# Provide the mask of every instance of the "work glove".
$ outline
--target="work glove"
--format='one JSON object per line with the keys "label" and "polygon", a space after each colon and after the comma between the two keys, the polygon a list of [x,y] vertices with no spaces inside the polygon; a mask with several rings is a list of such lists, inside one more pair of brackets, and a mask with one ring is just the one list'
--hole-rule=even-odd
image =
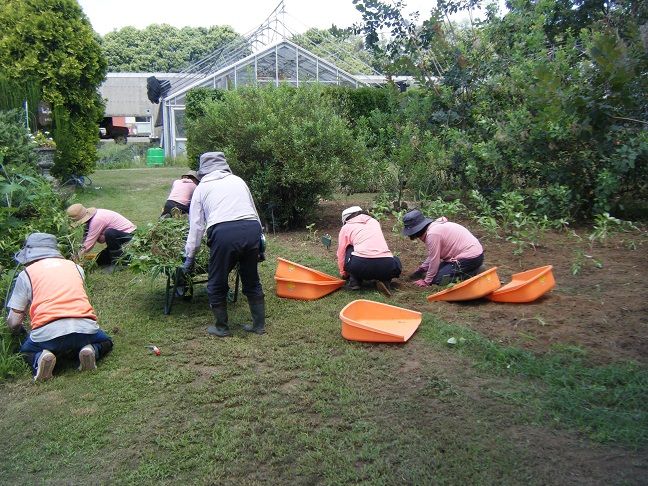
{"label": "work glove", "polygon": [[26,335],[27,333],[26,328],[25,330],[24,326],[20,325],[21,326],[13,327],[9,327],[10,331],[10,332],[13,336]]}
{"label": "work glove", "polygon": [[420,279],[426,274],[426,270],[421,267],[418,267],[416,271],[409,275],[409,279],[412,280],[416,280]]}
{"label": "work glove", "polygon": [[423,280],[421,279],[413,283],[416,285],[420,287],[427,287],[430,285]]}
{"label": "work glove", "polygon": [[190,273],[194,271],[195,267],[195,258],[193,257],[187,257],[184,262],[183,266],[182,267],[185,273]]}

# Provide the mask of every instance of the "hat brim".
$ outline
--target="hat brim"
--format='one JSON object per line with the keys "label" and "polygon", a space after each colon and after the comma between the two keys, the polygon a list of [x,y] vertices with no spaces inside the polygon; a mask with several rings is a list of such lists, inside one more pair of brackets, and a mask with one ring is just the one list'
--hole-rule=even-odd
{"label": "hat brim", "polygon": [[422,222],[417,225],[410,228],[404,228],[401,233],[402,236],[409,236],[413,235],[417,233],[421,230],[427,225],[433,222],[433,220],[428,218],[425,218]]}
{"label": "hat brim", "polygon": [[19,264],[26,265],[37,260],[48,258],[63,258],[59,251],[51,248],[41,247],[35,248],[22,248],[19,252],[15,254],[14,258]]}
{"label": "hat brim", "polygon": [[80,219],[76,221],[72,222],[70,226],[73,228],[88,221],[90,219],[96,214],[97,210],[96,208],[92,207],[91,208],[87,208],[86,211],[85,215]]}

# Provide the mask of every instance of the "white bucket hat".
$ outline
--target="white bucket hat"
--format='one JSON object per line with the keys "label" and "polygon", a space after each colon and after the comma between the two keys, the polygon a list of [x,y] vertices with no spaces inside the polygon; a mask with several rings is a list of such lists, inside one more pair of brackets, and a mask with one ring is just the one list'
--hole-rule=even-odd
{"label": "white bucket hat", "polygon": [[362,208],[359,206],[353,206],[346,209],[342,212],[342,223],[344,224],[349,217],[353,214],[362,211]]}

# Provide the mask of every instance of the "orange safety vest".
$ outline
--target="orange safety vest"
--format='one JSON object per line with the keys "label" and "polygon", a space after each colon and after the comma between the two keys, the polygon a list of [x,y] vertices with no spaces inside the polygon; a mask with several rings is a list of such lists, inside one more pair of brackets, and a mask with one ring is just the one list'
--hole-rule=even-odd
{"label": "orange safety vest", "polygon": [[97,317],[94,312],[85,291],[83,278],[74,262],[58,258],[46,258],[31,264],[25,270],[31,282],[33,297],[30,312],[32,330],[62,318],[88,318],[96,321]]}

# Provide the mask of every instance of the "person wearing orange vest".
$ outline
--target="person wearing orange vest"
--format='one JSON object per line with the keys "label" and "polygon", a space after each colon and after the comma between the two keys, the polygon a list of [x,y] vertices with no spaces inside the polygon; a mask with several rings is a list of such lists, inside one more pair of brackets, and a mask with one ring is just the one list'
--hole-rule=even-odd
{"label": "person wearing orange vest", "polygon": [[20,351],[34,372],[34,381],[46,381],[50,379],[56,363],[56,356],[69,351],[78,353],[80,364],[78,369],[82,371],[96,370],[96,360],[112,349],[112,340],[98,327],[96,315],[85,292],[83,268],[71,261],[67,260],[60,254],[55,236],[47,233],[32,233],[28,237],[22,250],[15,255],[16,261],[26,266],[16,279],[15,286],[7,305],[9,311],[7,322],[12,334],[26,333],[23,323],[28,308],[31,332]]}

